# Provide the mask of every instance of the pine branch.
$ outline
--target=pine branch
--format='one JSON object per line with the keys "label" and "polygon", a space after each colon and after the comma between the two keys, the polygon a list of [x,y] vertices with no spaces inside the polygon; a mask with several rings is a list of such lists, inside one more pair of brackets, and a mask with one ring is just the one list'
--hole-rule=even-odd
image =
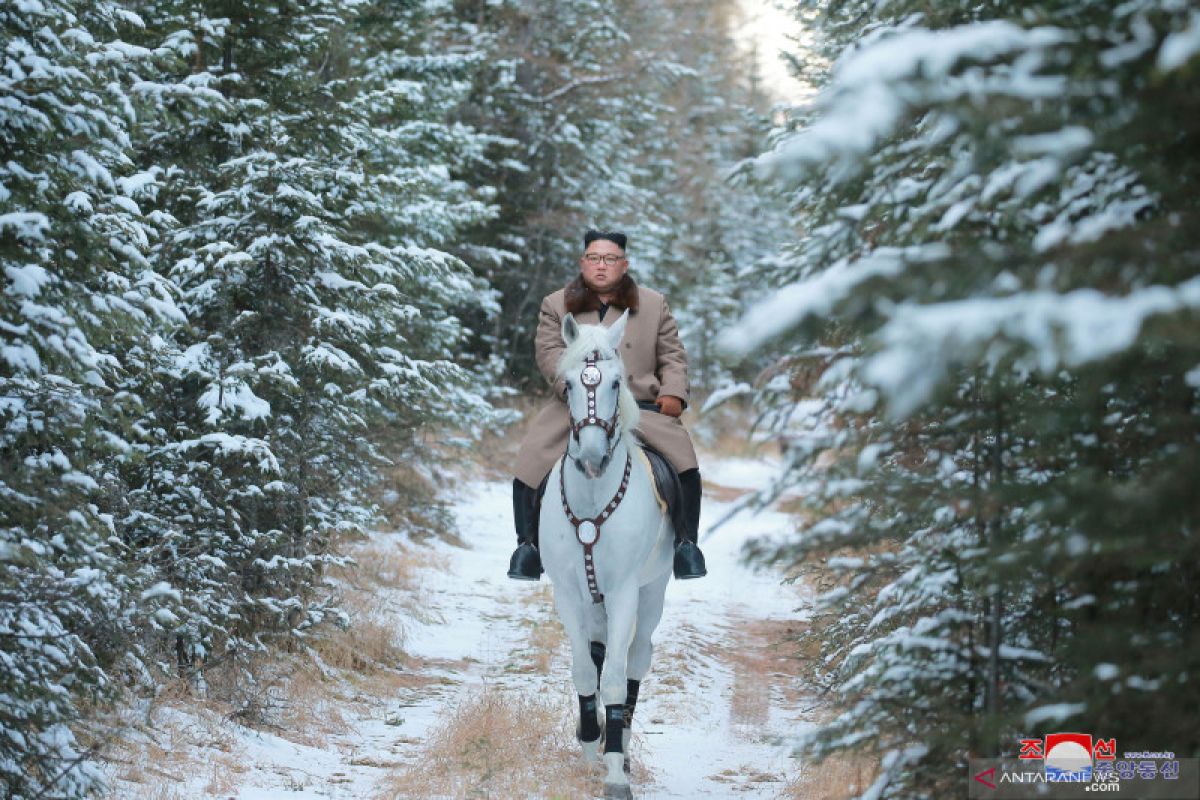
{"label": "pine branch", "polygon": [[573,79],[566,84],[543,95],[533,98],[535,102],[548,103],[558,99],[573,91],[582,88],[609,83],[620,80],[629,80],[647,70],[652,63],[648,59],[639,63],[636,69],[629,70],[605,75],[587,76]]}

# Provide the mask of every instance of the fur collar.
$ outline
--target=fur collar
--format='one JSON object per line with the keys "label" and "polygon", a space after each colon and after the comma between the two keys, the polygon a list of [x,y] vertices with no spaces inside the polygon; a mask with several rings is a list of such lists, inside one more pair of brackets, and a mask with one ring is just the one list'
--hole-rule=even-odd
{"label": "fur collar", "polygon": [[[602,305],[599,296],[584,283],[581,276],[577,277],[565,287],[565,310],[575,315],[585,311],[598,311]],[[630,275],[626,273],[616,288],[611,306],[622,309],[626,309],[635,314],[639,305],[638,287]]]}

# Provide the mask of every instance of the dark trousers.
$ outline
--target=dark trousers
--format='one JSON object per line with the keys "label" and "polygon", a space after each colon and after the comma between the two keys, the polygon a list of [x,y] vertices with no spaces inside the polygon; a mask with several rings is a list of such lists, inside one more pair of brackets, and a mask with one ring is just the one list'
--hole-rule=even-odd
{"label": "dark trousers", "polygon": [[684,530],[680,532],[681,537],[693,543],[698,543],[698,532],[700,517],[702,490],[700,471],[696,468],[679,473],[684,515]]}
{"label": "dark trousers", "polygon": [[530,487],[518,479],[513,479],[513,517],[518,543],[528,542],[537,545],[541,495],[545,488],[545,482],[537,489]]}

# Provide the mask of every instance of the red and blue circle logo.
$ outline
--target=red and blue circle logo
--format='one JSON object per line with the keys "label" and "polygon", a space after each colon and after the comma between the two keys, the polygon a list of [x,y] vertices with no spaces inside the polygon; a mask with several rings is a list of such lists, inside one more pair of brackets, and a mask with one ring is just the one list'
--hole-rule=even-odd
{"label": "red and blue circle logo", "polygon": [[1093,745],[1091,735],[1078,733],[1056,733],[1047,735],[1045,739],[1044,766],[1048,778],[1058,781],[1071,782],[1090,782],[1092,777],[1093,761]]}

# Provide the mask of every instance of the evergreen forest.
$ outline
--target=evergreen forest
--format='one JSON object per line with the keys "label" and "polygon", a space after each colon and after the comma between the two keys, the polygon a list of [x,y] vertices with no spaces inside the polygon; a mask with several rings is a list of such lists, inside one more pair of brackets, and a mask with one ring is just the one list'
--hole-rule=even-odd
{"label": "evergreen forest", "polygon": [[330,587],[329,570],[355,568],[341,545],[385,523],[422,535],[450,526],[437,473],[518,416],[512,399],[546,393],[531,348],[540,299],[574,277],[584,229],[625,230],[635,279],[668,295],[687,349],[697,416],[734,408],[783,453],[780,471],[742,503],[746,513],[790,496],[795,533],[748,549],[751,562],[833,574],[807,629],[778,644],[810,654],[805,682],[833,711],[792,743],[798,759],[863,758],[874,766],[861,798],[964,797],[969,758],[1016,755],[1021,739],[1063,729],[1117,737],[1121,748],[1200,756],[1200,10],[1187,0],[941,0],[789,0],[784,5],[802,33],[779,55],[811,93],[781,98],[738,38],[743,3],[707,0],[0,0],[0,333],[0,788],[14,800],[104,796],[102,710],[180,683],[204,696],[212,669],[234,670],[249,704],[260,654],[301,649],[324,629],[355,624]]}

